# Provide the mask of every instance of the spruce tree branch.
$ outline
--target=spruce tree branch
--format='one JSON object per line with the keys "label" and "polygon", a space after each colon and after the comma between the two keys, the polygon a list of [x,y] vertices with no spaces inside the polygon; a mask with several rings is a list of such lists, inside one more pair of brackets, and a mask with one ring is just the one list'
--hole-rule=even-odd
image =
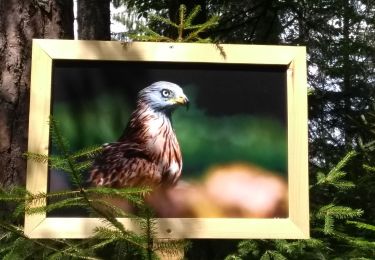
{"label": "spruce tree branch", "polygon": [[[107,234],[115,235],[100,245],[102,247],[117,240],[123,240],[128,242],[141,249],[146,251],[150,249],[148,244],[152,239],[152,235],[147,228],[147,243],[142,242],[141,239],[131,232],[127,231],[122,223],[116,219],[116,215],[130,217],[121,209],[102,199],[117,197],[127,199],[140,205],[140,199],[138,196],[142,197],[145,193],[149,192],[149,189],[143,188],[135,188],[116,190],[103,187],[93,188],[86,190],[83,186],[82,177],[79,170],[82,165],[75,160],[84,156],[86,157],[98,152],[101,148],[86,149],[79,151],[72,155],[69,151],[65,141],[63,138],[55,121],[51,118],[50,123],[51,131],[53,131],[53,138],[61,154],[58,161],[65,164],[65,167],[71,176],[73,181],[78,189],[78,191],[68,192],[59,192],[51,194],[39,193],[41,194],[28,194],[27,191],[21,191],[15,190],[15,194],[21,193],[19,197],[26,198],[26,202],[30,201],[33,202],[40,200],[44,200],[48,197],[64,196],[68,195],[72,197],[47,205],[39,207],[33,207],[28,203],[25,209],[26,214],[30,214],[54,210],[54,209],[69,206],[75,206],[80,205],[92,210],[109,224],[109,228],[116,230],[111,233],[107,230]],[[36,159],[45,163],[51,160],[48,156],[31,155]],[[57,253],[63,253],[64,255],[75,256],[73,253],[67,251],[72,249],[66,249],[64,252],[53,250]],[[106,228],[96,228],[96,238],[98,238],[98,233],[103,233]],[[72,250],[79,250],[73,246]],[[83,259],[92,259],[90,258],[79,257]],[[100,198],[96,199],[97,196],[101,196]],[[150,221],[149,217],[147,220]]]}
{"label": "spruce tree branch", "polygon": [[351,224],[357,227],[357,228],[370,231],[375,232],[375,226],[370,224],[365,223],[357,221],[348,221],[345,223],[350,224]]}
{"label": "spruce tree branch", "polygon": [[[184,5],[180,5],[179,10],[179,19],[178,24],[173,23],[172,21],[163,17],[156,15],[153,16],[152,19],[172,26],[177,29],[177,38],[173,39],[159,34],[149,28],[142,26],[141,29],[144,33],[143,35],[130,35],[128,36],[136,40],[149,41],[155,41],[178,42],[211,42],[211,38],[203,39],[199,37],[199,34],[215,26],[217,26],[219,18],[218,16],[213,16],[206,22],[202,24],[194,25],[191,24],[193,20],[197,15],[201,9],[200,6],[197,6],[189,13],[186,19],[186,8]],[[185,31],[191,31],[188,35],[184,37]]]}
{"label": "spruce tree branch", "polygon": [[35,239],[31,239],[23,233],[23,230],[15,226],[7,224],[0,220],[0,227],[5,230],[12,233],[17,235],[19,237],[26,239],[34,244],[42,247],[43,248],[50,250],[54,252],[63,253],[63,255],[71,257],[80,259],[93,260],[100,260],[97,258],[91,257],[78,255],[66,252],[63,252],[60,248],[56,248],[40,241]]}
{"label": "spruce tree branch", "polygon": [[218,17],[214,17],[216,16],[212,17],[205,23],[197,26],[200,26],[196,28],[198,28],[198,29],[190,33],[184,40],[184,41],[188,42],[196,38],[200,39],[199,38],[198,35],[202,32],[207,30],[217,25],[218,21]]}
{"label": "spruce tree branch", "polygon": [[365,164],[364,166],[363,164],[363,168],[367,170],[367,171],[374,172],[375,172],[375,167]]}
{"label": "spruce tree branch", "polygon": [[101,147],[103,146],[95,146],[91,147],[88,147],[75,152],[74,153],[72,156],[73,159],[77,159],[83,157],[87,157],[91,158],[91,157],[95,156],[101,152],[103,148]]}
{"label": "spruce tree branch", "polygon": [[[129,234],[125,229],[121,222],[118,221],[111,213],[106,211],[95,205],[95,203],[100,202],[90,199],[86,191],[82,185],[82,181],[75,167],[75,165],[68,151],[66,146],[65,146],[60,133],[54,120],[51,118],[51,122],[54,129],[56,138],[57,144],[60,148],[62,152],[63,156],[67,161],[73,176],[76,180],[80,194],[83,198],[87,205],[95,212],[100,216],[104,217],[104,218],[121,232],[125,236]],[[108,210],[108,205],[106,207]]]}
{"label": "spruce tree branch", "polygon": [[142,244],[141,242],[136,242],[140,239],[129,232],[125,234],[118,230],[114,230],[110,228],[102,227],[98,227],[95,229],[95,233],[94,238],[101,239],[106,239],[115,241],[119,240],[123,240],[135,246],[144,250],[148,249],[147,248],[147,247]]}
{"label": "spruce tree branch", "polygon": [[348,162],[350,160],[355,156],[358,154],[354,151],[349,151],[345,156],[336,166],[332,168],[328,174],[328,176],[337,172],[343,168]]}
{"label": "spruce tree branch", "polygon": [[178,25],[170,20],[165,18],[161,16],[155,15],[151,15],[150,18],[152,20],[164,23],[171,26],[175,28],[179,28],[179,25]]}
{"label": "spruce tree branch", "polygon": [[74,163],[63,140],[62,136],[59,130],[55,121],[51,117],[51,124],[56,137],[56,141],[59,148],[62,152],[63,158],[66,159],[68,165],[70,169],[75,182],[78,186],[78,188],[83,196],[86,197],[82,184],[82,180],[74,165]]}
{"label": "spruce tree branch", "polygon": [[63,157],[66,159],[72,175],[78,187],[79,191],[81,195],[84,199],[87,204],[88,205],[96,212],[100,215],[105,216],[104,212],[102,212],[97,208],[95,206],[89,198],[83,186],[82,185],[82,181],[74,165],[74,163],[71,157],[68,152],[67,148],[64,143],[61,135],[57,126],[56,122],[51,118],[51,122],[56,138],[57,144],[61,150],[62,152]]}
{"label": "spruce tree branch", "polygon": [[178,31],[178,35],[177,42],[182,42],[183,40],[183,36],[184,26],[186,11],[186,6],[182,4],[181,3],[179,10],[179,20]]}
{"label": "spruce tree branch", "polygon": [[185,28],[187,28],[192,25],[192,22],[196,17],[201,10],[201,6],[199,5],[195,6],[194,8],[188,16],[185,21]]}

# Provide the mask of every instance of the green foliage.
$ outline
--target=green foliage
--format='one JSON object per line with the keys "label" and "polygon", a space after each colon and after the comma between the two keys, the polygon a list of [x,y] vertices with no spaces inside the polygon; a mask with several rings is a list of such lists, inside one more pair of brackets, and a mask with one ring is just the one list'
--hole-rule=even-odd
{"label": "green foliage", "polygon": [[72,241],[52,239],[48,240],[30,239],[24,235],[23,230],[21,227],[10,224],[9,221],[0,220],[0,255],[1,259],[7,259],[12,260],[17,259],[91,259],[93,260],[98,258],[92,256],[92,251],[88,245],[77,243],[73,243]]}
{"label": "green foliage", "polygon": [[[140,23],[145,26],[162,35],[170,35],[169,28],[158,22],[154,22],[150,17],[156,14],[178,24],[179,15],[177,15],[180,4],[185,4],[188,12],[190,13],[195,9],[197,4],[201,5],[201,10],[197,15],[195,23],[204,23],[208,17],[216,16],[220,18],[219,23],[214,27],[205,33],[215,42],[242,43],[246,43],[274,44],[279,42],[279,35],[281,32],[281,22],[280,14],[284,14],[286,7],[290,6],[290,2],[278,1],[246,0],[240,1],[219,1],[215,0],[205,1],[159,1],[137,0],[113,0],[115,6],[123,5],[127,10],[122,16],[121,22],[126,25],[126,28],[135,29],[136,32],[143,32],[139,28]],[[113,35],[117,39],[121,38],[121,33]],[[175,27],[169,26],[174,29]]]}
{"label": "green foliage", "polygon": [[[311,225],[313,238],[308,240],[247,240],[239,243],[237,251],[225,259],[375,259],[374,241],[375,192],[374,133],[374,68],[375,10],[373,1],[343,1],[339,0],[327,1],[276,1],[246,0],[244,1],[205,1],[206,7],[201,11],[209,16],[220,14],[220,25],[210,31],[211,38],[230,43],[275,43],[307,45],[308,53],[310,126],[309,137],[310,141]],[[82,242],[77,246],[68,245],[68,241],[51,241],[27,240],[17,226],[11,226],[7,223],[0,226],[0,257],[7,259],[20,259],[36,255],[40,258],[83,258],[83,254],[90,255],[89,247],[108,258],[108,254],[102,253],[109,249],[112,259],[130,259],[139,258],[148,254],[145,246],[140,252],[126,238],[133,236],[116,229],[108,229],[108,234],[94,244]],[[171,1],[115,0],[114,4],[126,3],[137,16],[146,18],[150,12],[167,18]],[[146,40],[171,41],[170,37],[163,38],[165,27],[159,24],[164,23],[177,30],[182,23],[173,23],[171,19],[163,18],[154,18],[154,28],[140,30]],[[14,190],[9,192],[2,190],[0,201],[19,203],[27,193],[23,190]],[[69,169],[67,161],[55,163],[53,158],[44,156],[34,155],[36,160]],[[97,122],[105,134],[114,134],[107,131],[105,123]],[[35,199],[39,200],[45,198],[46,194],[34,194]],[[85,249],[78,256],[76,247]],[[183,40],[190,34],[182,33]],[[69,123],[69,119],[63,119],[64,123]],[[343,158],[342,163],[333,164]],[[118,136],[114,136],[106,140],[112,140]]]}
{"label": "green foliage", "polygon": [[272,250],[267,250],[260,258],[260,260],[286,260],[287,258],[280,253],[276,251]]}
{"label": "green foliage", "polygon": [[375,226],[370,224],[364,223],[357,221],[347,221],[346,223],[355,225],[356,227],[360,229],[367,230],[375,232]]}
{"label": "green foliage", "polygon": [[158,15],[150,15],[149,19],[153,22],[163,24],[163,26],[169,26],[177,30],[177,37],[176,39],[165,36],[158,33],[153,30],[149,27],[143,25],[140,27],[141,31],[135,34],[129,34],[130,38],[141,41],[168,42],[194,42],[207,43],[212,41],[208,38],[201,38],[199,35],[218,25],[219,16],[213,16],[205,22],[201,24],[193,24],[193,21],[201,10],[201,6],[196,6],[187,16],[186,11],[186,6],[181,3],[179,10],[179,20],[177,24],[171,20]]}
{"label": "green foliage", "polygon": [[[146,194],[150,192],[150,188],[144,187],[118,189],[103,187],[97,187],[85,188],[84,173],[91,164],[92,159],[100,152],[101,147],[90,147],[75,152],[71,152],[67,142],[61,133],[57,122],[52,117],[50,121],[52,142],[59,154],[51,156],[32,153],[25,153],[29,160],[33,160],[38,163],[48,163],[51,169],[62,169],[70,178],[74,189],[64,191],[31,193],[22,187],[12,187],[8,189],[0,189],[0,201],[13,208],[13,213],[10,219],[15,222],[26,214],[30,215],[35,214],[52,212],[57,209],[75,208],[79,207],[87,210],[92,215],[102,219],[103,225],[95,228],[94,236],[86,240],[70,240],[60,239],[38,240],[29,239],[23,232],[22,227],[13,224],[3,216],[0,216],[0,259],[95,259],[109,249],[118,257],[114,259],[157,259],[156,251],[168,252],[172,254],[184,249],[187,243],[183,241],[178,241],[167,243],[156,238],[156,223],[150,210],[146,207],[143,199]],[[109,200],[119,198],[127,201],[139,209],[141,214],[133,215],[114,205]],[[140,234],[129,230],[120,222],[117,217],[130,217],[135,224],[139,226]]]}
{"label": "green foliage", "polygon": [[238,250],[236,254],[232,254],[226,257],[225,260],[239,260],[244,258],[245,257],[255,257],[259,258],[261,252],[259,248],[258,242],[254,240],[243,240],[245,241],[241,241],[238,245]]}
{"label": "green foliage", "polygon": [[311,232],[313,238],[306,240],[246,240],[239,243],[237,251],[231,255],[227,256],[226,260],[248,259],[332,259],[346,255],[346,259],[372,259],[375,255],[375,244],[372,238],[375,237],[375,225],[360,221],[365,212],[361,209],[355,209],[349,206],[335,205],[339,200],[340,196],[345,196],[348,189],[353,190],[357,187],[353,182],[345,181],[347,175],[344,170],[360,154],[351,150],[347,155],[329,170],[327,174],[319,173],[316,182],[310,188],[310,197],[319,196],[323,193],[331,196],[325,196],[325,202],[330,198],[333,201],[327,204],[320,203],[318,204],[312,203],[311,208]]}
{"label": "green foliage", "polygon": [[337,219],[350,219],[354,218],[359,217],[363,214],[363,210],[357,209],[352,209],[349,207],[340,206],[336,206],[332,204],[331,204],[321,207],[315,215],[317,219],[323,219],[324,221],[324,228],[323,230],[325,234],[330,234],[334,233],[334,220]]}
{"label": "green foliage", "polygon": [[[73,183],[77,186],[82,180],[82,173],[88,170],[91,166],[92,159],[98,154],[102,151],[100,146],[94,146],[92,147],[87,147],[80,150],[71,154],[69,159],[67,159],[63,156],[38,154],[30,152],[25,153],[28,159],[33,160],[39,163],[48,163],[50,168],[60,170],[71,173],[73,178],[72,179]],[[74,173],[70,163],[74,161]]]}
{"label": "green foliage", "polygon": [[345,181],[343,178],[347,175],[342,169],[347,163],[350,159],[356,155],[356,152],[352,151],[351,151],[335,166],[326,174],[325,174],[321,172],[317,172],[317,181],[315,185],[325,185],[329,186],[330,185],[338,189],[339,190],[350,189],[354,187],[354,183],[349,181]]}

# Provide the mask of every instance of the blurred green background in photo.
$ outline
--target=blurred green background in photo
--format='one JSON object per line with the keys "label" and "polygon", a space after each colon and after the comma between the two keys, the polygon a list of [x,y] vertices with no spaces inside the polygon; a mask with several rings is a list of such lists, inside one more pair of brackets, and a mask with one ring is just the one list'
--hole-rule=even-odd
{"label": "blurred green background in photo", "polygon": [[[239,113],[232,115],[213,115],[206,113],[204,107],[199,107],[196,101],[197,87],[192,85],[183,86],[184,91],[191,101],[190,109],[178,108],[172,116],[172,122],[182,150],[184,167],[182,178],[187,179],[199,179],[207,169],[218,164],[227,164],[235,162],[242,162],[252,164],[274,172],[286,178],[287,168],[287,134],[285,125],[274,118]],[[84,147],[114,142],[120,137],[134,108],[134,101],[125,95],[103,93],[92,98],[73,103],[60,101],[54,103],[53,108],[54,119],[60,122],[61,131],[75,151]]]}

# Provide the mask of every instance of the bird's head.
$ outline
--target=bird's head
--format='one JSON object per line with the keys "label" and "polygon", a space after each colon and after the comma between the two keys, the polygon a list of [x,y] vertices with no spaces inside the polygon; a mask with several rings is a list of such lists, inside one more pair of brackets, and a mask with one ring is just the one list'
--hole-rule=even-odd
{"label": "bird's head", "polygon": [[156,111],[172,112],[178,106],[184,105],[188,108],[189,104],[189,100],[184,93],[181,87],[176,84],[170,82],[164,81],[158,81],[143,89],[139,92],[138,99],[139,104],[145,104],[149,106]]}

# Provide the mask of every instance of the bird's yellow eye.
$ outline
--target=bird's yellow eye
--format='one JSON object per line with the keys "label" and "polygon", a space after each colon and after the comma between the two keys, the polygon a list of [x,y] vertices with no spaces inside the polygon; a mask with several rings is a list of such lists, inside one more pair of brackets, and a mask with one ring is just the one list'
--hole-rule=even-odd
{"label": "bird's yellow eye", "polygon": [[171,91],[167,89],[163,89],[161,92],[162,96],[165,98],[170,97],[171,93]]}

